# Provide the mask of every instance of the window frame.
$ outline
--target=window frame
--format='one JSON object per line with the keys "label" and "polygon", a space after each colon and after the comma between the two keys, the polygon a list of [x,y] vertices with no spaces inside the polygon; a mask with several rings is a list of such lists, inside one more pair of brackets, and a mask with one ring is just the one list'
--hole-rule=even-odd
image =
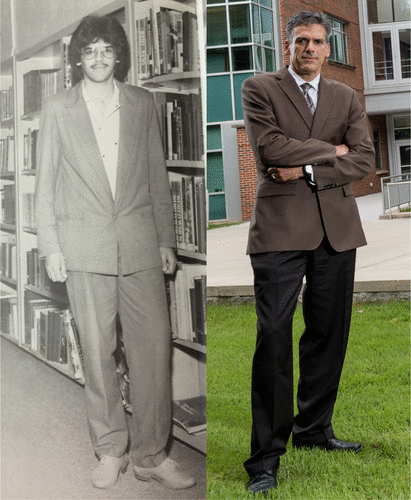
{"label": "window frame", "polygon": [[[342,61],[339,60],[330,56],[327,59],[332,62],[339,64],[350,65],[349,59],[348,42],[348,28],[349,22],[332,16],[328,15],[329,19],[333,22],[333,24],[330,35],[330,45],[331,43],[331,37],[336,33],[337,39],[340,34],[343,41],[343,46],[344,60]],[[334,27],[334,22],[340,23],[344,28],[344,32]],[[337,53],[336,49],[334,52]]]}

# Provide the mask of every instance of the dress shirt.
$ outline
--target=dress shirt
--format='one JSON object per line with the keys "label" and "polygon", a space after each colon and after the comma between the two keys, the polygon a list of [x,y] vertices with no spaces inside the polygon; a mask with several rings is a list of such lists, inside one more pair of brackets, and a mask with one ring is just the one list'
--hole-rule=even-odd
{"label": "dress shirt", "polygon": [[114,82],[114,93],[107,103],[103,116],[99,111],[96,106],[87,94],[83,81],[82,89],[83,97],[86,103],[99,149],[109,182],[111,188],[113,200],[115,196],[118,159],[118,152],[120,120],[119,111],[120,107],[119,96],[119,89]]}
{"label": "dress shirt", "polygon": [[320,79],[320,74],[313,80],[308,82],[304,80],[291,69],[291,65],[290,67],[289,65],[288,70],[293,77],[300,89],[303,94],[303,90],[301,89],[301,85],[305,83],[310,83],[311,87],[308,91],[309,96],[310,96],[313,101],[315,107],[317,106],[318,98],[319,83]]}

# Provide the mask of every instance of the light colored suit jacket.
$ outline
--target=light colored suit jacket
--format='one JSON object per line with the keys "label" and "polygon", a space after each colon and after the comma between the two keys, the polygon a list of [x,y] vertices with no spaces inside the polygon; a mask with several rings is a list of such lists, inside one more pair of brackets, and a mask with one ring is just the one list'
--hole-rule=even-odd
{"label": "light colored suit jacket", "polygon": [[[251,221],[247,253],[295,250],[312,250],[318,247],[326,234],[333,248],[340,252],[355,248],[366,244],[357,207],[350,182],[370,174],[374,167],[374,151],[367,127],[366,117],[353,89],[345,85],[321,77],[316,111],[313,118],[302,93],[286,67],[278,72],[251,77],[244,82],[242,89],[245,126],[255,155],[257,167],[257,188],[255,204]],[[305,178],[281,184],[275,182],[267,171],[268,167],[292,167],[320,163],[313,168],[317,189],[310,188]],[[334,145],[345,144],[351,149],[348,154],[337,158]]]}
{"label": "light colored suit jacket", "polygon": [[159,247],[175,247],[173,210],[157,115],[152,95],[146,90],[116,82],[120,91],[120,135],[116,193],[113,199],[108,180],[81,89],[81,83],[70,90],[53,96],[46,101],[43,107],[38,145],[38,172],[36,176],[36,221],[39,247],[42,257],[58,252],[65,255],[67,270],[116,275],[119,270],[119,261],[124,275],[161,266]]}

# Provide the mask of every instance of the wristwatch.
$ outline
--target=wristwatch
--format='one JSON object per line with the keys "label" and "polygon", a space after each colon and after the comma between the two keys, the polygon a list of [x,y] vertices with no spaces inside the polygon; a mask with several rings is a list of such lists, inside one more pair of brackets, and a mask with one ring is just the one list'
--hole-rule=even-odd
{"label": "wristwatch", "polygon": [[307,179],[308,183],[312,186],[316,186],[316,183],[314,177],[313,166],[311,165],[304,165],[303,167],[303,171],[304,175]]}

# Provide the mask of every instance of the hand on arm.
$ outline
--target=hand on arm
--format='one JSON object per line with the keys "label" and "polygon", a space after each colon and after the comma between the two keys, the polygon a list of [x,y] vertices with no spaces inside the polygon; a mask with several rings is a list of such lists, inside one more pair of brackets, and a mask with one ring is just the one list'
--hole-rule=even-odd
{"label": "hand on arm", "polygon": [[304,177],[303,167],[282,168],[271,167],[268,168],[268,172],[272,177],[276,183],[284,183],[290,181],[296,180]]}
{"label": "hand on arm", "polygon": [[49,255],[46,259],[46,268],[49,278],[54,282],[58,281],[59,282],[63,282],[67,279],[67,275],[65,261],[63,254],[59,253],[54,253]]}
{"label": "hand on arm", "polygon": [[160,247],[160,252],[162,263],[162,269],[165,274],[173,274],[175,270],[177,261],[175,255],[174,251],[172,248],[164,247]]}

